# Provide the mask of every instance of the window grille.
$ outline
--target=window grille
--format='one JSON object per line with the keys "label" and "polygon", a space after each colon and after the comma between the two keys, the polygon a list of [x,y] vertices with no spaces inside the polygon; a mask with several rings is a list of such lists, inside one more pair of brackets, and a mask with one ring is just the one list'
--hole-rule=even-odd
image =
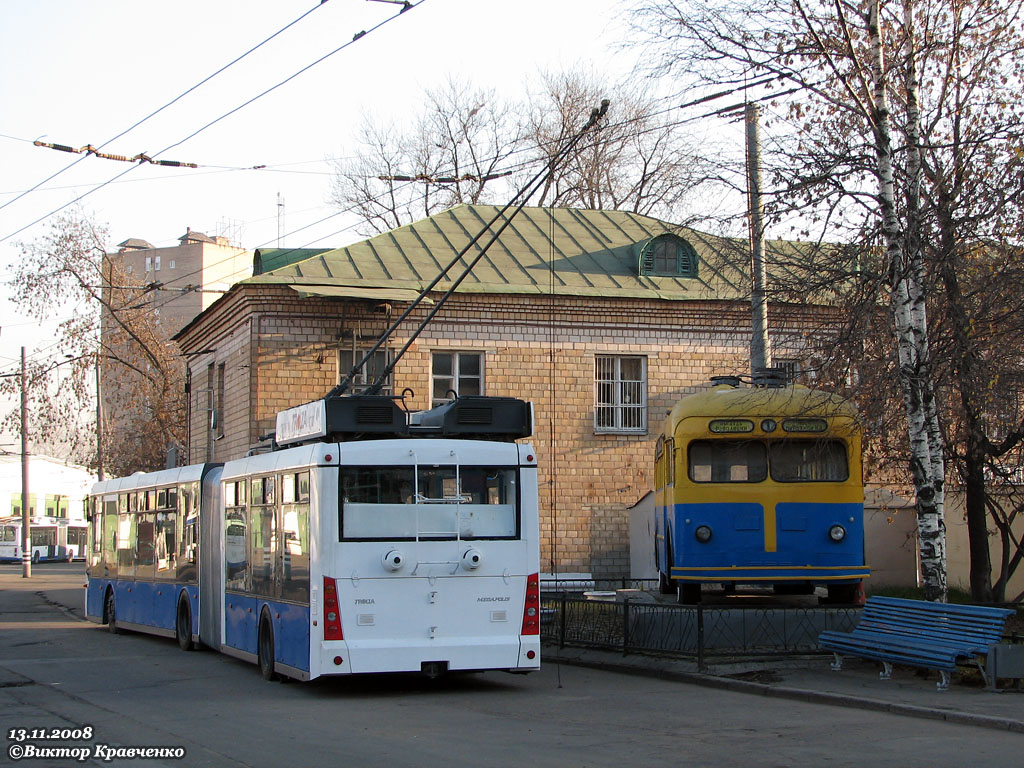
{"label": "window grille", "polygon": [[641,356],[596,356],[595,361],[595,394],[594,427],[596,433],[626,433],[645,434],[647,429],[646,418],[647,405],[646,376],[646,358]]}

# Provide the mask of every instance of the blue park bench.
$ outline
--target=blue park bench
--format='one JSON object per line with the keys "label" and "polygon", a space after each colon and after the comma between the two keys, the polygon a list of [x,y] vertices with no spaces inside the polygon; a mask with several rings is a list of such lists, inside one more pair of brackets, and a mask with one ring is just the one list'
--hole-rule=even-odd
{"label": "blue park bench", "polygon": [[860,622],[851,632],[825,631],[819,637],[819,647],[834,653],[833,671],[841,669],[843,654],[877,660],[883,663],[882,679],[890,679],[893,663],[940,671],[941,678],[937,686],[939,690],[947,690],[951,672],[955,671],[959,659],[977,664],[983,678],[987,680],[981,661],[992,645],[999,643],[1008,617],[1014,614],[1012,609],[953,604],[884,597],[871,597],[866,601]]}

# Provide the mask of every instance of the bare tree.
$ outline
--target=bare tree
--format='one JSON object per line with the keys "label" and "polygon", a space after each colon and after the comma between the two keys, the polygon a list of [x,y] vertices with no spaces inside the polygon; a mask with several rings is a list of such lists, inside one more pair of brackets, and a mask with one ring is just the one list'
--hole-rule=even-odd
{"label": "bare tree", "polygon": [[607,120],[574,154],[554,168],[534,203],[538,204],[626,210],[682,221],[676,214],[712,180],[708,164],[658,110],[657,103],[632,86],[615,87],[580,72],[543,75],[540,89],[521,103],[498,100],[494,93],[451,80],[444,88],[427,92],[425,108],[411,129],[365,121],[358,142],[361,150],[354,159],[338,162],[333,202],[358,214],[366,224],[365,234],[384,232],[460,203],[502,203],[575,135],[592,109],[607,97],[612,103]]}
{"label": "bare tree", "polygon": [[522,137],[516,111],[505,105],[494,93],[451,79],[445,86],[427,92],[424,110],[408,130],[400,125],[378,125],[365,118],[359,138],[360,153],[353,159],[338,161],[332,199],[338,205],[357,213],[367,225],[364,234],[382,233],[458,204],[484,202],[486,189],[509,174],[503,168],[521,147]]}
{"label": "bare tree", "polygon": [[[47,235],[22,247],[12,284],[13,298],[28,315],[42,319],[67,314],[58,324],[56,360],[68,359],[69,375],[62,380],[56,392],[48,389],[46,372],[54,367],[52,362],[38,362],[33,371],[33,424],[40,433],[66,435],[77,457],[89,452],[87,463],[96,466],[94,409],[98,369],[104,405],[108,412],[102,442],[106,469],[116,475],[164,467],[168,446],[184,446],[183,365],[174,344],[168,341],[146,299],[153,287],[134,282],[105,253],[106,232],[81,213],[56,216]],[[17,385],[8,380],[2,385],[9,388]]]}

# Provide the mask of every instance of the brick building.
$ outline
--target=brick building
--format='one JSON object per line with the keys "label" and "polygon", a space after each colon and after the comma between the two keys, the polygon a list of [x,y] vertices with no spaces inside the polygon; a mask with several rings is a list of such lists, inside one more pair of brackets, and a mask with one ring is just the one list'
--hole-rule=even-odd
{"label": "brick building", "polygon": [[[629,508],[651,488],[654,441],[664,414],[679,397],[705,385],[712,375],[748,372],[751,333],[747,243],[717,238],[628,212],[526,208],[513,220],[396,366],[388,387],[414,409],[424,409],[454,393],[516,396],[535,402],[535,443],[541,470],[542,568],[561,573],[590,573],[597,579],[629,575]],[[498,211],[494,207],[463,205],[382,235],[242,280],[175,336],[189,362],[189,462],[226,461],[243,455],[274,430],[277,411],[320,398],[340,380],[389,325]],[[775,361],[797,364],[813,306],[772,306],[770,314]],[[405,343],[431,306],[424,303],[411,313],[372,364],[378,368]],[[463,269],[460,262],[429,295],[436,301]],[[465,260],[480,252],[474,245]]]}

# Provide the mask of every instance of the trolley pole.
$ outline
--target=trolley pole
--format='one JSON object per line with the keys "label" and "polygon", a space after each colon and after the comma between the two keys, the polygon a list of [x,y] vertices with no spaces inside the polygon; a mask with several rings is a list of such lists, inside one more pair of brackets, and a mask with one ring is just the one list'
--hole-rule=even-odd
{"label": "trolley pole", "polygon": [[20,415],[21,439],[22,477],[22,552],[23,578],[31,578],[31,541],[29,499],[29,459],[27,451],[27,389],[26,356],[25,346],[21,346],[21,373],[20,378],[21,392]]}
{"label": "trolley pole", "polygon": [[771,360],[768,332],[767,302],[765,291],[766,274],[763,211],[761,192],[763,186],[760,158],[759,111],[758,104],[747,103],[745,111],[747,149],[748,200],[749,210],[752,288],[751,308],[752,312],[751,373],[756,377],[759,370],[770,366]]}

